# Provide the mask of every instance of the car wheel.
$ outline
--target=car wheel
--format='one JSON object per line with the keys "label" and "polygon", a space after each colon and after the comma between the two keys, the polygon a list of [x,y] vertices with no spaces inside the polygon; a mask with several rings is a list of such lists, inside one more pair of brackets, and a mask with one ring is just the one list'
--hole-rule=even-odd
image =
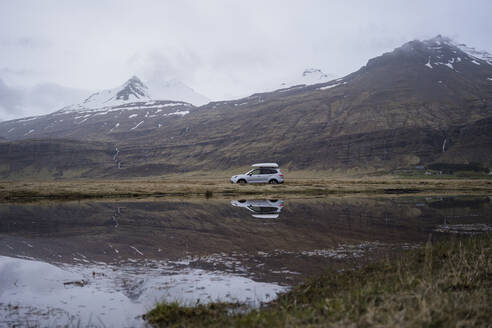
{"label": "car wheel", "polygon": [[239,184],[245,184],[248,182],[246,180],[242,179],[241,179],[236,182]]}
{"label": "car wheel", "polygon": [[278,184],[278,181],[274,179],[273,179],[269,181],[269,184]]}

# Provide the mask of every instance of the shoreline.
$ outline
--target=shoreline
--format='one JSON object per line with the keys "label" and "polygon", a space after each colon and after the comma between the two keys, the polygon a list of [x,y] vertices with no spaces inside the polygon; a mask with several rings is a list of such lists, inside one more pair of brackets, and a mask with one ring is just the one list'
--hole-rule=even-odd
{"label": "shoreline", "polygon": [[221,303],[197,304],[193,306],[183,306],[176,303],[159,303],[143,317],[153,327],[211,326],[271,327],[324,326],[404,327],[427,326],[439,327],[458,326],[485,326],[492,321],[490,292],[492,288],[492,277],[490,273],[492,269],[492,233],[469,237],[452,237],[447,240],[433,243],[429,240],[426,244],[414,250],[410,250],[399,258],[390,258],[352,270],[340,272],[330,270],[314,278],[308,280],[289,291],[281,294],[273,301],[264,304],[258,309],[249,309],[239,303]]}
{"label": "shoreline", "polygon": [[156,198],[178,197],[211,198],[220,197],[224,198],[239,197],[245,198],[252,197],[275,198],[305,196],[355,195],[362,196],[376,195],[381,196],[389,195],[393,197],[401,195],[410,196],[444,195],[455,196],[483,196],[492,194],[492,179],[412,179],[390,178],[346,179],[290,179],[285,184],[277,185],[240,185],[227,183],[222,179],[203,179],[189,179],[123,180],[68,180],[46,181],[0,181],[0,202],[20,202],[46,200],[122,199],[141,198],[151,197]]}

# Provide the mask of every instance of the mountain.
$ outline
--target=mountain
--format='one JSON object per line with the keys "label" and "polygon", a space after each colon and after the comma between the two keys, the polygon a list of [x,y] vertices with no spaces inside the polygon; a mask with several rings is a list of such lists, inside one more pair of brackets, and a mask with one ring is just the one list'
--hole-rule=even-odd
{"label": "mountain", "polygon": [[193,105],[183,102],[153,100],[128,103],[110,107],[96,108],[66,108],[51,114],[24,118],[4,122],[0,122],[0,135],[6,139],[13,140],[40,138],[62,138],[85,141],[89,140],[117,142],[125,139],[130,140],[128,135],[138,134],[147,129],[159,129],[168,124],[170,120],[180,119],[196,109]]}
{"label": "mountain", "polygon": [[[233,167],[259,161],[278,161],[281,165],[296,169],[341,169],[358,168],[363,169],[392,168],[421,165],[441,160],[458,162],[477,161],[492,166],[491,150],[492,84],[492,66],[487,60],[487,54],[468,51],[446,38],[439,36],[425,41],[411,41],[392,51],[372,59],[361,69],[340,79],[317,85],[295,86],[268,93],[261,93],[233,101],[211,103],[202,107],[182,121],[159,132],[159,136],[173,137],[160,152],[160,158],[167,158],[166,165],[186,160],[189,170],[204,168]],[[150,134],[146,140],[155,140]],[[432,68],[428,67],[429,57]]]}
{"label": "mountain", "polygon": [[119,87],[98,92],[91,95],[81,103],[64,107],[56,112],[47,115],[35,116],[3,122],[0,123],[0,135],[10,140],[41,138],[62,138],[118,142],[119,140],[128,138],[127,134],[138,134],[143,130],[156,128],[158,129],[167,124],[169,120],[178,119],[188,114],[196,108],[192,105],[183,101],[153,100],[150,94],[149,89],[138,77],[134,76]]}
{"label": "mountain", "polygon": [[76,105],[72,108],[66,108],[75,110],[84,109],[93,109],[116,106],[139,101],[148,101],[152,100],[147,87],[142,83],[138,77],[133,76],[121,86],[113,89],[106,90],[92,94],[80,104]]}
{"label": "mountain", "polygon": [[137,102],[143,102],[155,100],[178,101],[187,102],[196,105],[202,105],[208,103],[209,99],[204,96],[199,94],[181,82],[175,79],[167,81],[158,79],[153,79],[144,84],[137,76],[133,76],[121,86],[95,93],[91,95],[81,103],[69,106],[62,110],[77,110],[96,109],[112,107]]}
{"label": "mountain", "polygon": [[[98,114],[87,112],[64,130],[37,133],[36,138],[70,138],[82,143],[88,153],[100,154],[103,141],[107,160],[90,164],[90,170],[76,170],[80,176],[144,176],[196,170],[214,170],[244,166],[254,162],[279,162],[282,167],[293,169],[330,170],[362,170],[393,169],[440,162],[453,163],[479,162],[487,166],[492,166],[492,63],[490,55],[454,42],[446,37],[439,36],[425,41],[414,40],[378,57],[369,60],[365,66],[342,78],[318,84],[294,86],[230,101],[212,102],[200,107],[176,107],[175,113],[187,111],[185,115],[176,114],[162,119],[161,129],[150,116],[140,119],[145,122],[133,129],[128,125],[117,133],[108,130],[111,126],[99,120],[112,112]],[[24,175],[43,171],[39,163],[52,161],[53,153],[47,155],[31,145],[34,141],[26,140],[22,142],[0,143],[0,152],[9,149],[18,157],[2,156],[0,176]],[[26,139],[29,135],[7,133],[15,124],[11,122],[0,122],[0,135],[9,139]],[[50,140],[60,149],[58,164],[66,163],[69,159],[63,160],[72,150],[64,152],[63,140]],[[68,168],[55,170],[57,166],[49,168],[52,175],[67,176]],[[118,169],[111,160],[116,144],[118,148],[118,161],[123,164]],[[23,128],[22,133],[29,131],[32,120],[15,123]]]}

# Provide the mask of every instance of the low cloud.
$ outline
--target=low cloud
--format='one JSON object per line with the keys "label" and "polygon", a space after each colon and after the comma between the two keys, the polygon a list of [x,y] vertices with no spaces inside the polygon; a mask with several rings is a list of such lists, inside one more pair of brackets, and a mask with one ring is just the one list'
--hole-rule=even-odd
{"label": "low cloud", "polygon": [[58,85],[50,83],[39,84],[32,87],[25,87],[9,86],[0,78],[0,120],[6,120],[20,117],[50,113],[68,105],[80,102],[91,93],[87,91],[62,87]]}
{"label": "low cloud", "polygon": [[1,78],[0,80],[0,118],[20,115],[23,113],[22,108],[22,94],[18,89],[12,88],[5,84]]}
{"label": "low cloud", "polygon": [[30,37],[26,36],[24,37],[10,38],[6,38],[0,39],[0,47],[9,47],[30,48],[45,48],[50,46],[52,44],[48,41],[43,38]]}
{"label": "low cloud", "polygon": [[143,79],[178,79],[211,99],[220,100],[245,96],[299,76],[306,67],[321,68],[325,73],[342,76],[360,68],[370,59],[414,39],[426,39],[441,33],[458,41],[491,52],[492,2],[487,0],[466,1],[450,0],[427,1],[423,0],[405,1],[366,0],[340,1],[310,0],[233,1],[223,0],[195,1],[190,0],[174,1],[147,0],[144,4],[133,0],[81,1],[44,0],[40,1],[0,1],[0,64],[11,71],[0,71],[0,75],[8,82],[17,85],[34,85],[44,81],[51,81],[60,85],[99,90],[118,86],[135,73]]}

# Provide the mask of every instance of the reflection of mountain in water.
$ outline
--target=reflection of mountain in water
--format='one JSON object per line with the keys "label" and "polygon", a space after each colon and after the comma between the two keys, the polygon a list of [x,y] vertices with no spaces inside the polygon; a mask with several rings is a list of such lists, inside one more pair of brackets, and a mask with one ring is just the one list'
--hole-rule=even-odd
{"label": "reflection of mountain in water", "polygon": [[488,197],[449,197],[443,198],[429,203],[429,206],[436,208],[442,209],[451,208],[466,208],[477,209],[481,208],[489,203],[490,201]]}
{"label": "reflection of mountain in water", "polygon": [[[47,306],[68,310],[57,316],[63,320],[74,307],[81,317],[92,318],[92,312],[102,310],[101,317],[115,316],[110,322],[116,322],[128,314],[133,318],[152,302],[166,295],[170,301],[180,299],[193,303],[197,300],[265,300],[281,289],[280,285],[292,285],[329,267],[335,270],[361,264],[392,252],[398,252],[426,240],[431,232],[434,236],[487,231],[492,227],[492,203],[483,198],[383,198],[346,198],[292,199],[286,207],[283,200],[192,200],[84,202],[13,204],[0,204],[0,272],[6,273],[0,279],[0,327],[8,309],[2,309],[2,303],[34,307],[26,309],[32,313],[50,313],[48,326],[53,325],[56,316],[43,309]],[[90,281],[84,288],[64,285],[67,280]],[[51,285],[49,295],[56,295],[52,304],[42,294]],[[107,307],[97,306],[96,302],[86,303],[94,297]],[[114,309],[126,309],[123,314],[112,311],[112,304],[117,304]],[[27,258],[41,260],[46,263],[22,259]],[[49,277],[49,284],[44,282],[44,277]],[[19,322],[28,322],[22,316]],[[80,306],[87,310],[80,313]]]}
{"label": "reflection of mountain in water", "polygon": [[[170,200],[150,202],[139,201],[85,202],[11,204],[0,204],[0,255],[30,257],[52,263],[83,263],[96,261],[117,264],[151,260],[183,262],[187,266],[247,274],[252,267],[262,279],[271,279],[271,272],[295,271],[308,274],[317,272],[329,263],[350,256],[349,251],[358,245],[381,245],[385,247],[423,242],[440,224],[491,224],[491,202],[482,202],[480,206],[457,208],[440,208],[431,206],[443,198],[427,198],[409,197],[379,199],[359,198],[293,199],[285,206],[283,200],[251,200],[241,201],[215,200]],[[300,254],[315,254],[315,256],[297,256]]]}
{"label": "reflection of mountain in water", "polygon": [[[201,303],[218,300],[251,304],[268,301],[278,293],[286,289],[278,285],[259,282],[240,276],[194,269],[171,270],[166,263],[155,261],[124,266],[109,266],[104,264],[54,265],[37,261],[0,256],[0,327],[24,327],[28,321],[30,327],[147,327],[140,317],[162,299],[170,302],[179,301],[185,304],[195,304],[199,299]],[[73,283],[85,281],[83,287]]]}
{"label": "reflection of mountain in water", "polygon": [[232,200],[231,205],[235,207],[240,207],[244,208],[248,210],[252,213],[251,216],[255,218],[266,219],[274,219],[278,218],[281,211],[284,206],[284,200],[268,200]]}

